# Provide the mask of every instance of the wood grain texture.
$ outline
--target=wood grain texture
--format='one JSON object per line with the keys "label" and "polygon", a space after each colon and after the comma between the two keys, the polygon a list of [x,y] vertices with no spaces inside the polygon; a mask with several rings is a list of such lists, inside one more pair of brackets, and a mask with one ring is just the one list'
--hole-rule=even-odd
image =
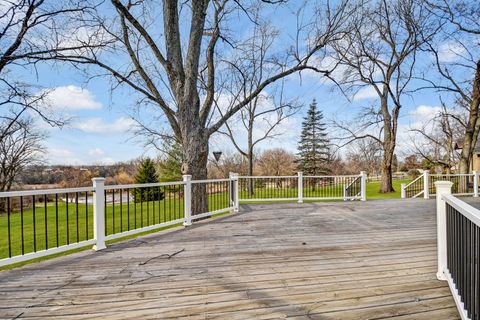
{"label": "wood grain texture", "polygon": [[186,229],[180,228],[112,245],[102,252],[89,251],[77,253],[11,270],[0,272],[0,319],[50,319],[54,317],[65,319],[154,319],[162,318],[213,319],[424,319],[460,319],[446,283],[436,280],[436,247],[435,202],[413,199],[358,202],[244,205],[239,214],[219,218],[214,221],[204,221]]}

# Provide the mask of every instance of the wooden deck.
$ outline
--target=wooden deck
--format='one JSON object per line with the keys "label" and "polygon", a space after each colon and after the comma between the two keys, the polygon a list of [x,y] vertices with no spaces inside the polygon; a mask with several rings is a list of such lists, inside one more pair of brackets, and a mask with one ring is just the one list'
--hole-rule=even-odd
{"label": "wooden deck", "polygon": [[383,201],[258,205],[243,205],[241,213],[198,224],[186,229],[182,228],[113,245],[101,252],[86,251],[15,269],[0,272],[0,319],[58,318],[63,319],[140,319],[163,318],[214,319],[275,319],[284,318],[307,319],[459,319],[458,314],[446,283],[436,280],[435,200],[381,200]]}

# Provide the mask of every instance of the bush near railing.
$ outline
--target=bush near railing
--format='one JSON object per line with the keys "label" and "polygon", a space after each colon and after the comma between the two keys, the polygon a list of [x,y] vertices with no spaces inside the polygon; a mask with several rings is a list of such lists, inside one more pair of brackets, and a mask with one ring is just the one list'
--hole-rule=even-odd
{"label": "bush near railing", "polygon": [[[346,176],[304,176],[300,172],[297,176],[279,177],[241,177],[232,173],[228,179],[192,180],[190,176],[184,176],[184,181],[160,183],[120,185],[104,185],[104,178],[93,178],[93,187],[6,192],[0,193],[0,198],[5,205],[5,213],[0,215],[0,267],[48,255],[92,245],[95,250],[104,249],[108,241],[170,226],[182,224],[188,226],[197,220],[210,217],[215,214],[238,211],[240,200],[273,201],[291,199],[302,203],[304,199],[317,200],[340,199],[347,200],[366,200],[366,175]],[[192,216],[192,188],[203,188],[207,194],[207,211]],[[254,189],[249,190],[248,185],[253,181]]]}

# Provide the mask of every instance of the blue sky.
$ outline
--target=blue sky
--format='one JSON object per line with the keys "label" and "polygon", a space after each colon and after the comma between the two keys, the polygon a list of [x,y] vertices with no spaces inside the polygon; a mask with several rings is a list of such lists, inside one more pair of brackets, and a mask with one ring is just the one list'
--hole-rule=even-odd
{"label": "blue sky", "polygon": [[[67,65],[41,65],[38,69],[38,78],[33,71],[24,70],[21,75],[31,83],[35,83],[43,90],[50,90],[50,103],[54,109],[70,118],[69,123],[62,129],[48,127],[44,124],[39,123],[40,127],[47,132],[48,137],[44,142],[47,150],[46,157],[50,164],[68,164],[72,165],[108,163],[133,159],[143,155],[156,156],[156,151],[144,147],[142,142],[134,138],[129,130],[134,122],[130,119],[137,96],[123,87],[111,92],[109,78],[98,78],[88,81],[77,70]],[[375,97],[370,89],[362,90],[348,101],[331,83],[327,83],[319,76],[308,73],[302,75],[301,81],[298,75],[291,76],[287,81],[288,94],[298,98],[307,107],[314,97],[328,121],[333,118],[350,120],[358,112],[360,107],[375,103]],[[404,99],[399,136],[399,153],[408,152],[407,132],[409,127],[432,116],[439,103],[438,94],[431,91],[423,91]],[[305,108],[279,129],[285,134],[259,145],[260,150],[279,146],[295,152],[296,145],[300,131],[301,119],[306,109]],[[288,30],[296,23],[287,9],[272,12],[278,27]],[[228,139],[219,135],[212,137],[211,150],[234,151]],[[446,59],[454,59],[450,56],[457,48],[446,48],[443,53]],[[423,57],[422,64],[429,64],[428,58]],[[336,136],[338,132],[330,132],[330,136]]]}

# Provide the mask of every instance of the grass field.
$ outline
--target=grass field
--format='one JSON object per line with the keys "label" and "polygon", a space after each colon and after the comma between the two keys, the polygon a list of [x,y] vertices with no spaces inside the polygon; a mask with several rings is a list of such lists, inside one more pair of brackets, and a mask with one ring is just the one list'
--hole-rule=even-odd
{"label": "grass field", "polygon": [[412,181],[410,180],[393,180],[393,185],[395,192],[391,193],[383,194],[379,192],[380,188],[380,181],[376,181],[370,182],[367,183],[367,200],[370,199],[379,199],[396,198],[400,198],[401,196],[401,184],[407,184]]}
{"label": "grass field", "polygon": [[[0,215],[0,259],[10,256],[22,255],[22,249],[26,253],[42,250],[93,238],[93,206],[79,203],[78,206],[74,203],[67,204],[60,200],[56,209],[54,202],[48,202],[46,208],[44,203],[37,203],[35,210],[29,209],[24,210],[23,217],[19,212],[12,213],[9,218],[6,214]],[[175,198],[171,197],[163,200],[138,203],[107,204],[106,211],[106,235],[114,234],[119,232],[183,218],[183,198],[179,193]],[[400,183],[408,183],[408,181],[394,181],[395,193],[379,194],[380,182],[367,182],[367,199],[400,198]],[[282,190],[266,189],[256,189],[255,195],[251,196],[253,203],[258,198],[268,197],[283,198],[294,198],[298,197],[297,189]],[[305,189],[304,196],[343,196],[343,186],[325,186],[316,188],[315,190]],[[228,207],[229,203],[228,193],[216,193],[209,196],[209,212]],[[243,190],[239,196],[244,199],[248,197],[247,192]],[[8,223],[10,219],[10,247],[8,236]]]}

